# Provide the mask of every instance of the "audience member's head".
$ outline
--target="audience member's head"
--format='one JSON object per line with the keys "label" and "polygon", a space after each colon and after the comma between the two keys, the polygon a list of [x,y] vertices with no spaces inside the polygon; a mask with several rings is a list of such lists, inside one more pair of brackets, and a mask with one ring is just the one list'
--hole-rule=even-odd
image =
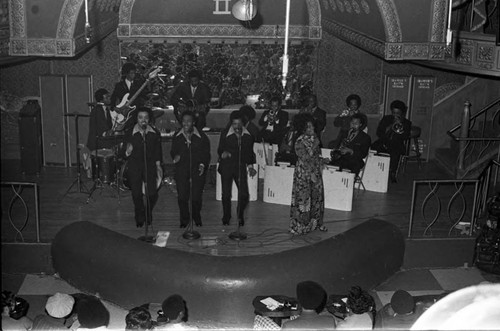
{"label": "audience member's head", "polygon": [[326,303],[327,296],[326,292],[321,285],[315,282],[311,281],[305,281],[297,284],[296,291],[297,299],[304,310],[314,310],[318,313],[323,309]]}
{"label": "audience member's head", "polygon": [[482,285],[472,286],[461,289],[446,296],[434,304],[422,314],[412,326],[411,330],[498,330],[500,325],[500,316],[499,312],[500,302],[500,284],[484,284]]}
{"label": "audience member's head", "polygon": [[177,295],[172,295],[163,301],[162,306],[163,316],[168,319],[169,323],[178,323],[185,320],[186,314],[186,304],[182,296],[175,294]]}
{"label": "audience member's head", "polygon": [[70,295],[62,293],[57,293],[52,296],[48,298],[47,302],[45,307],[47,314],[55,318],[63,318],[68,316],[72,312],[75,301],[75,299]]}
{"label": "audience member's head", "polygon": [[375,303],[373,297],[367,292],[358,286],[352,286],[348,294],[346,303],[347,307],[352,313],[357,314],[362,314],[367,312],[371,312],[375,310]]}
{"label": "audience member's head", "polygon": [[391,298],[391,307],[396,314],[400,315],[404,315],[409,314],[413,312],[415,307],[415,302],[413,297],[407,292],[403,290],[397,290]]}
{"label": "audience member's head", "polygon": [[8,291],[2,291],[2,316],[9,316],[12,318],[17,320],[26,315],[29,308],[29,303],[25,299],[15,296],[12,292]]}
{"label": "audience member's head", "polygon": [[98,298],[94,297],[89,297],[78,301],[76,309],[78,320],[82,328],[87,328],[91,329],[103,326],[107,326],[109,322],[110,316],[109,312],[103,304]]}
{"label": "audience member's head", "polygon": [[153,324],[150,313],[147,308],[140,306],[142,307],[136,307],[130,310],[125,319],[126,325],[126,330],[148,330],[152,328]]}
{"label": "audience member's head", "polygon": [[307,112],[305,113],[300,113],[294,116],[293,121],[293,126],[294,128],[298,133],[300,135],[305,133],[308,126],[308,123],[312,123],[314,125],[315,122],[312,114]]}

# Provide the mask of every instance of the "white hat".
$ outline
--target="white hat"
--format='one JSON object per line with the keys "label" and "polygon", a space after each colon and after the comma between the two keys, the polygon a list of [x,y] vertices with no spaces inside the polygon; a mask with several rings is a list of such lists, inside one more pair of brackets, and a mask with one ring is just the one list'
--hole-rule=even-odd
{"label": "white hat", "polygon": [[57,293],[48,298],[45,308],[48,314],[53,317],[57,318],[61,318],[65,317],[70,314],[73,308],[75,302],[74,298],[70,295],[62,293]]}

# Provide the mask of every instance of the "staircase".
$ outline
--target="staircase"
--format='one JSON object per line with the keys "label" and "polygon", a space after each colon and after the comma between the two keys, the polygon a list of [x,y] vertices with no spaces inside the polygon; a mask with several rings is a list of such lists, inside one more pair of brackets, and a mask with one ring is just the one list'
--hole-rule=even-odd
{"label": "staircase", "polygon": [[[500,148],[500,80],[475,79],[470,81],[450,95],[434,105],[434,111],[432,127],[432,139],[431,154],[439,165],[457,179],[477,178],[491,158],[498,160]],[[461,123],[450,129],[452,123]]]}

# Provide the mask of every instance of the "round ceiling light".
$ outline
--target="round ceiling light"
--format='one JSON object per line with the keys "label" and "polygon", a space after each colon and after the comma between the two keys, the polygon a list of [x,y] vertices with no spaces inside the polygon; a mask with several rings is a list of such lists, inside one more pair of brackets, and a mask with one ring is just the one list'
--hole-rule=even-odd
{"label": "round ceiling light", "polygon": [[232,10],[232,15],[237,19],[241,21],[250,21],[255,17],[257,12],[257,8],[256,1],[250,0],[239,0],[233,5]]}

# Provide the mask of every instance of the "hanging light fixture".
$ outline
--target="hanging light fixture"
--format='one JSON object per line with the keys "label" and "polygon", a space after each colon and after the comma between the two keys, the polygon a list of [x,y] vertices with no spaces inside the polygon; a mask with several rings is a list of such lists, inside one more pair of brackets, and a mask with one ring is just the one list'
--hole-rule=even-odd
{"label": "hanging light fixture", "polygon": [[241,21],[250,21],[256,16],[257,12],[257,7],[256,0],[239,0],[233,5],[232,10],[232,15],[237,19]]}

